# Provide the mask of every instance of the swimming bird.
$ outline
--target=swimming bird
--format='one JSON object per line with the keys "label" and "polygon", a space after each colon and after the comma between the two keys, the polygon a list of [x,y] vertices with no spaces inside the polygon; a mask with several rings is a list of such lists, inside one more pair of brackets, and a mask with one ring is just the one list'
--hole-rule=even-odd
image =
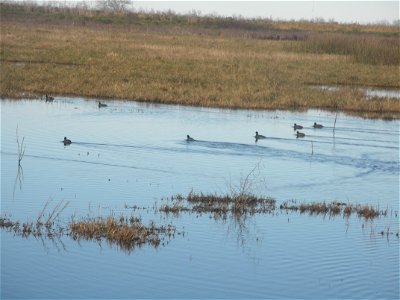
{"label": "swimming bird", "polygon": [[301,138],[305,137],[305,134],[301,132],[297,131],[296,136],[297,138]]}
{"label": "swimming bird", "polygon": [[299,125],[295,123],[294,122],[294,127],[293,125],[294,130],[301,129],[303,129],[303,126]]}
{"label": "swimming bird", "polygon": [[55,97],[49,96],[47,94],[45,95],[46,99],[45,102],[53,102],[54,98]]}
{"label": "swimming bird", "polygon": [[188,135],[187,136],[186,142],[187,140],[187,142],[191,141],[195,141],[196,140]]}
{"label": "swimming bird", "polygon": [[256,142],[260,139],[265,139],[267,138],[263,135],[258,134],[258,131],[256,131],[256,135],[254,136],[256,140]]}
{"label": "swimming bird", "polygon": [[101,107],[107,107],[108,105],[104,103],[102,103],[99,101],[98,105],[99,109]]}
{"label": "swimming bird", "polygon": [[323,128],[323,125],[319,124],[318,125],[315,121],[313,127],[316,128]]}
{"label": "swimming bird", "polygon": [[70,140],[65,137],[64,138],[63,142],[65,146],[66,145],[70,145],[72,143],[71,140]]}

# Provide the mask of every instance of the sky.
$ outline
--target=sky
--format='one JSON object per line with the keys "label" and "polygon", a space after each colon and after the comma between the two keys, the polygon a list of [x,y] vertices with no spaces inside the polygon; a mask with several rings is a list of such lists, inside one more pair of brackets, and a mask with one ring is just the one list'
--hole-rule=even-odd
{"label": "sky", "polygon": [[255,17],[270,18],[282,20],[297,20],[304,19],[311,20],[317,18],[322,18],[326,20],[333,19],[338,22],[353,23],[375,23],[385,21],[391,23],[399,19],[399,1],[134,1],[133,5],[136,9],[140,8],[145,9],[153,9],[157,11],[170,9],[176,12],[183,13],[193,10],[199,11],[203,14],[215,14],[223,16],[236,16],[240,15],[251,18]]}
{"label": "sky", "polygon": [[[150,1],[137,1],[133,0],[131,7],[137,10],[147,10],[162,11],[171,10],[178,13],[184,14],[195,10],[202,13],[202,15],[213,14],[221,16],[242,16],[248,18],[271,18],[275,20],[299,20],[303,19],[310,20],[321,18],[327,21],[332,19],[338,22],[345,23],[358,23],[362,24],[373,23],[381,23],[385,22],[392,23],[399,20],[399,1],[336,1],[315,0],[311,1],[235,1]],[[73,4],[77,2],[89,2],[93,5],[96,0],[36,0],[36,2],[55,2]],[[25,0],[13,0],[21,2]]]}
{"label": "sky", "polygon": [[170,9],[179,13],[186,13],[192,10],[200,11],[203,14],[215,14],[223,16],[240,16],[254,18],[258,17],[285,20],[297,20],[304,19],[311,20],[315,18],[322,18],[326,20],[333,19],[338,22],[353,23],[375,23],[385,21],[391,23],[399,19],[399,1],[133,1],[134,8],[151,9],[158,11]]}

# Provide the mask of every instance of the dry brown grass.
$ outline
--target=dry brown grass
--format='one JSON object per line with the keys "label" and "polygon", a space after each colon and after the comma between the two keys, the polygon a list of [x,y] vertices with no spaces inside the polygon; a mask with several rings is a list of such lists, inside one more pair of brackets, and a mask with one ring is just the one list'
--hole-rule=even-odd
{"label": "dry brown grass", "polygon": [[212,213],[216,219],[222,218],[226,219],[229,213],[237,219],[250,215],[262,213],[270,213],[275,210],[275,199],[268,197],[267,198],[259,197],[249,193],[244,193],[229,195],[221,195],[197,193],[190,192],[186,198],[179,195],[171,198],[172,202],[162,205],[159,211],[167,214],[172,213],[178,216],[180,212],[197,213]]}
{"label": "dry brown grass", "polygon": [[41,238],[46,237],[52,239],[59,239],[64,236],[68,235],[75,240],[94,240],[100,242],[104,240],[111,246],[114,245],[118,246],[121,250],[129,252],[135,248],[146,244],[157,248],[167,236],[168,239],[176,234],[176,228],[170,225],[164,226],[157,226],[152,222],[147,226],[143,225],[140,219],[133,217],[128,218],[124,217],[116,218],[113,215],[105,218],[88,218],[71,221],[66,227],[60,223],[50,222],[43,223],[39,217],[36,222],[25,222],[21,224],[19,220],[13,221],[5,217],[0,217],[0,228],[12,232],[16,235],[24,237],[32,236]]}
{"label": "dry brown grass", "polygon": [[[276,200],[270,197],[258,197],[250,193],[241,193],[229,195],[223,195],[196,193],[191,192],[185,197],[179,195],[171,197],[171,201],[162,205],[157,211],[167,214],[171,213],[177,216],[182,213],[211,214],[217,219],[227,219],[227,217],[232,217],[237,220],[245,219],[248,216],[256,214],[271,214],[278,213],[276,206]],[[348,219],[353,214],[363,219],[368,220],[387,216],[389,212],[388,208],[381,210],[377,207],[367,204],[362,205],[335,201],[329,202],[305,202],[299,203],[295,200],[291,200],[282,202],[279,207],[279,211],[291,211],[298,212],[302,214],[330,216],[342,216]],[[397,211],[395,213],[397,218]]]}
{"label": "dry brown grass", "polygon": [[142,223],[141,219],[132,216],[128,218],[122,215],[117,219],[112,213],[109,217],[85,218],[73,219],[66,225],[58,219],[60,215],[68,205],[68,202],[61,201],[56,204],[52,210],[47,210],[52,199],[48,199],[44,204],[35,222],[31,222],[27,221],[21,224],[19,220],[13,221],[5,217],[0,217],[0,229],[4,229],[22,237],[34,236],[35,237],[46,237],[60,240],[61,237],[67,235],[76,240],[95,240],[99,242],[104,240],[111,246],[115,245],[124,251],[130,252],[136,247],[147,244],[152,246],[157,247],[167,238],[174,236],[176,232],[176,228],[170,225],[162,226],[156,226],[153,221],[147,226]]}
{"label": "dry brown grass", "polygon": [[400,66],[400,39],[396,38],[391,38],[379,36],[361,35],[356,36],[340,33],[325,33],[323,34],[314,34],[306,38],[304,42],[293,44],[291,46],[298,49],[299,51],[323,54],[331,54],[348,55],[355,62],[376,65],[385,65]]}
{"label": "dry brown grass", "polygon": [[354,209],[358,215],[363,217],[366,219],[372,219],[377,217],[382,214],[385,214],[386,216],[386,212],[381,212],[377,209],[372,207],[373,206],[366,205],[362,205],[364,206],[359,206]]}
{"label": "dry brown grass", "polygon": [[389,210],[379,210],[379,208],[376,208],[367,204],[363,205],[355,205],[348,203],[342,203],[334,201],[330,203],[322,202],[304,203],[298,204],[294,201],[283,202],[280,206],[280,209],[290,211],[298,211],[301,213],[308,213],[311,215],[329,215],[333,216],[341,214],[346,217],[350,217],[353,212],[359,217],[366,219],[372,219],[376,218],[380,216],[386,216]]}
{"label": "dry brown grass", "polygon": [[171,235],[175,233],[175,228],[169,225],[166,227],[157,227],[153,222],[148,226],[143,225],[139,219],[131,217],[129,220],[123,217],[119,219],[110,216],[106,218],[90,218],[85,220],[75,221],[71,222],[69,226],[71,237],[74,239],[99,240],[104,239],[110,244],[117,244],[121,249],[130,251],[135,247],[145,244],[149,244],[157,248],[161,242],[160,235],[165,234]]}
{"label": "dry brown grass", "polygon": [[[351,86],[361,86],[400,88],[397,65],[373,65],[353,60],[351,55],[328,53],[301,53],[292,43],[304,43],[304,41],[263,40],[239,36],[207,35],[188,32],[172,31],[162,32],[162,25],[148,32],[142,27],[97,24],[89,26],[58,22],[50,18],[43,22],[30,22],[26,20],[5,18],[1,21],[0,97],[20,98],[29,96],[37,97],[47,94],[122,99],[174,104],[231,108],[304,110],[310,108],[339,110],[358,115],[385,118],[400,118],[400,105],[398,100],[390,99],[367,101],[359,91]],[[328,92],[310,88],[311,84],[350,86],[337,92]]]}

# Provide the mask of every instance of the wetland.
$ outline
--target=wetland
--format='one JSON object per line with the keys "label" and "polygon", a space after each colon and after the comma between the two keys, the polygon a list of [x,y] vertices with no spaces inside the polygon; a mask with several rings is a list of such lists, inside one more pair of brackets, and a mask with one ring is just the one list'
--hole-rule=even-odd
{"label": "wetland", "polygon": [[332,22],[288,21],[148,12],[99,10],[84,5],[73,7],[2,1],[0,5],[1,51],[0,55],[1,163],[1,298],[204,298],[399,299],[399,106],[399,26],[346,24]]}
{"label": "wetland", "polygon": [[[396,298],[399,290],[398,181],[399,121],[369,120],[318,110],[305,112],[234,110],[153,104],[115,100],[102,101],[108,106],[99,108],[97,99],[56,97],[52,103],[44,100],[5,100],[1,102],[2,125],[1,154],[2,169],[1,173],[2,298],[33,297],[123,297],[136,298],[151,297],[212,298],[219,297],[242,298],[351,297],[356,294],[363,298]],[[303,125],[304,138],[296,138],[293,123]],[[267,137],[256,142],[254,138],[255,130]],[[73,141],[70,145],[63,145],[64,135]],[[314,121],[325,126],[319,129],[312,128]],[[187,133],[196,140],[186,142]],[[21,160],[19,155],[22,145],[25,151]],[[37,219],[41,228],[37,231]]]}

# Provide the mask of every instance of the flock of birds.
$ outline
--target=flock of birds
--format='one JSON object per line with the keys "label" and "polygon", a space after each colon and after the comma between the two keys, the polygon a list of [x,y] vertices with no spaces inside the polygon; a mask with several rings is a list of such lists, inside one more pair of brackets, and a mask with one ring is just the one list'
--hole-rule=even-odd
{"label": "flock of birds", "polygon": [[[64,146],[69,145],[73,142],[72,141],[66,137],[65,136],[63,142]],[[99,108],[103,107],[107,107],[108,105],[104,103],[101,103],[99,100],[98,105]],[[46,94],[46,102],[50,102],[47,99],[48,96]],[[52,100],[55,98],[51,97],[49,98],[53,98],[51,101],[54,101]]]}
{"label": "flock of birds", "polygon": [[[45,96],[45,102],[52,102],[54,101],[54,97],[50,96],[47,93]],[[64,137],[63,142],[64,146],[69,145],[73,142],[71,140],[66,137]],[[99,108],[103,107],[107,107],[108,105],[104,103],[101,103],[99,100],[98,105]]]}
{"label": "flock of birds", "polygon": [[[296,136],[297,138],[301,138],[305,137],[305,133],[304,133],[297,131],[303,129],[303,126],[302,126],[295,123],[293,127],[296,132]],[[267,137],[258,133],[258,131],[256,131],[254,137],[256,142],[260,139],[266,139]],[[314,123],[312,127],[315,129],[320,129],[324,127],[322,124],[319,124],[315,122]],[[187,142],[196,141],[194,138],[189,135],[188,134],[186,140]]]}
{"label": "flock of birds", "polygon": [[[294,123],[293,128],[296,132],[296,136],[297,138],[301,138],[305,137],[305,133],[300,132],[297,130],[302,130],[304,126]],[[266,139],[266,136],[259,134],[257,130],[254,137],[256,142],[260,139]],[[54,99],[55,98],[46,94],[45,97],[45,101],[48,102],[53,102]],[[64,137],[63,144],[65,145],[69,145],[73,142],[72,141],[66,137]],[[315,122],[314,123],[312,127],[316,129],[324,128],[323,127],[323,125]],[[194,138],[189,135],[187,135],[186,141],[189,142],[196,141]],[[99,108],[103,107],[107,107],[107,104],[103,103],[102,104],[99,100],[98,105]]]}
{"label": "flock of birds", "polygon": [[[299,138],[305,137],[305,134],[301,132],[298,131],[299,128],[299,130],[303,129],[303,126],[299,125],[295,123],[294,122],[294,126],[293,127],[296,132],[296,137]],[[315,129],[319,129],[323,128],[323,125],[321,124],[319,124],[315,122],[314,123],[312,127]]]}
{"label": "flock of birds", "polygon": [[[45,102],[53,102],[54,98],[55,97],[49,96],[47,93],[45,96]],[[101,103],[99,100],[98,105],[99,109],[101,107],[107,107],[108,105],[104,103]]]}

